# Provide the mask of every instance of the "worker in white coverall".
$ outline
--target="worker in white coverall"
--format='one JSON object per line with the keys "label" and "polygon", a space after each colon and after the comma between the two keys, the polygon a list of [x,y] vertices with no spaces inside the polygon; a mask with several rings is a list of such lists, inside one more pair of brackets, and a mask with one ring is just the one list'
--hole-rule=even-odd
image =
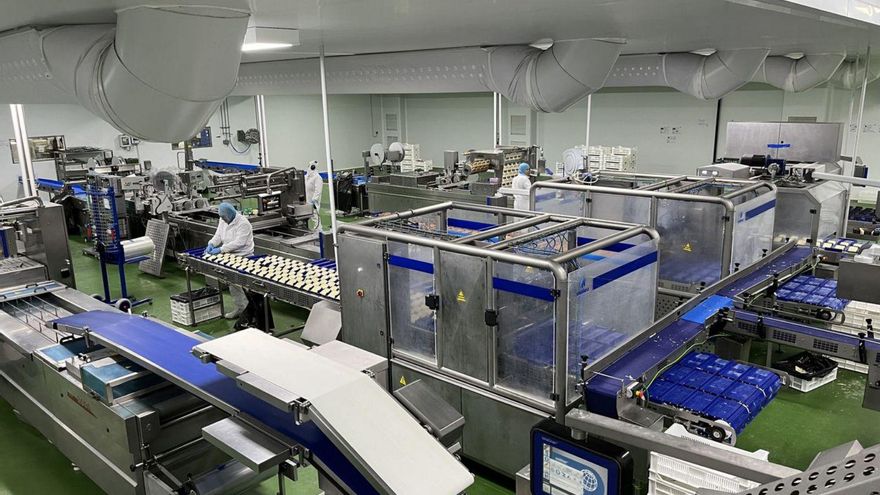
{"label": "worker in white coverall", "polygon": [[529,175],[530,167],[528,163],[521,163],[519,166],[519,173],[512,181],[511,188],[515,190],[514,195],[514,208],[518,210],[529,210],[529,191],[531,186],[531,182]]}
{"label": "worker in white coverall", "polygon": [[[217,209],[221,219],[215,234],[210,241],[205,251],[210,254],[228,253],[241,256],[252,256],[254,252],[254,240],[252,227],[248,219],[243,215],[238,213],[230,203],[221,203]],[[236,319],[244,311],[248,304],[248,299],[243,289],[239,286],[230,285],[229,290],[234,302],[234,309],[223,316],[228,319]]]}
{"label": "worker in white coverall", "polygon": [[318,161],[311,161],[305,177],[305,194],[307,203],[313,205],[314,210],[313,219],[315,225],[315,229],[319,230],[321,225],[320,214],[320,208],[323,189],[323,181],[317,170]]}

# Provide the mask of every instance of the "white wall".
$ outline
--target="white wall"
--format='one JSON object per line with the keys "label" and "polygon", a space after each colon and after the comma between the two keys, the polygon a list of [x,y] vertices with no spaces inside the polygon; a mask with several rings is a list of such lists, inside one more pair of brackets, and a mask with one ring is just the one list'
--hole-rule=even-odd
{"label": "white wall", "polygon": [[[117,147],[117,137],[120,132],[79,105],[25,105],[24,109],[27,131],[30,136],[51,135],[64,135],[68,147],[89,146],[113,150],[115,155],[131,158],[139,156],[143,160],[151,160],[154,170],[177,168],[178,151],[172,150],[169,143],[142,142],[139,146],[128,151]],[[0,194],[5,198],[17,197],[20,166],[12,163],[9,140],[14,137],[8,106],[0,106],[0,171]],[[213,147],[194,149],[194,157],[218,161],[254,164],[258,162],[257,146],[253,146],[245,153],[239,154],[222,144],[219,111],[208,122],[212,132]],[[253,98],[229,98],[230,123],[234,137],[235,129],[247,129],[255,127]],[[37,177],[55,178],[54,163],[50,161],[35,162],[35,172]],[[244,151],[247,146],[236,142],[237,149]]]}
{"label": "white wall", "polygon": [[492,131],[493,127],[492,116],[493,103],[491,93],[468,94],[403,95],[403,106],[406,117],[404,134],[406,142],[420,144],[421,158],[425,160],[433,160],[435,166],[443,166],[443,151],[448,150],[488,149],[493,146]]}
{"label": "white wall", "polygon": [[[638,147],[637,169],[641,171],[671,173],[693,173],[696,167],[711,162],[716,108],[716,103],[704,101],[677,92],[661,89],[635,90],[603,90],[593,95],[590,137],[590,144],[595,145]],[[550,167],[561,160],[563,150],[584,143],[586,128],[586,98],[562,113],[556,114],[538,114],[538,143],[544,147],[545,157]]]}
{"label": "white wall", "polygon": [[[326,170],[325,147],[323,129],[323,114],[320,96],[265,96],[266,117],[268,132],[269,163],[274,166],[290,166],[303,167],[313,160],[318,160],[321,170]],[[338,169],[360,167],[364,163],[360,154],[380,139],[373,136],[373,125],[370,95],[330,95],[328,99],[331,141],[334,165]]]}

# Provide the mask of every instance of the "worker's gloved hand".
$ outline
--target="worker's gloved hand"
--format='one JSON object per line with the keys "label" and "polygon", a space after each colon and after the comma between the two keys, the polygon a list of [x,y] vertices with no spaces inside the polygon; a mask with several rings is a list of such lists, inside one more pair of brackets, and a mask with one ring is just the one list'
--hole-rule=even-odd
{"label": "worker's gloved hand", "polygon": [[211,255],[218,254],[220,251],[220,249],[209,244],[205,249],[205,253]]}

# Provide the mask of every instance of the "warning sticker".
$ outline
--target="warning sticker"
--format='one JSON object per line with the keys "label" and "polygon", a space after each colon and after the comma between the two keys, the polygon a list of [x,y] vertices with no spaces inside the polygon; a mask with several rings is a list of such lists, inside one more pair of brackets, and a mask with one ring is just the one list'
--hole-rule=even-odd
{"label": "warning sticker", "polygon": [[690,243],[686,243],[683,247],[683,251],[688,252],[692,252],[692,247]]}
{"label": "warning sticker", "polygon": [[407,385],[407,384],[406,380],[404,376],[401,376],[399,383],[403,386]]}
{"label": "warning sticker", "polygon": [[456,298],[457,301],[461,303],[463,303],[467,302],[465,295],[462,290],[460,290]]}

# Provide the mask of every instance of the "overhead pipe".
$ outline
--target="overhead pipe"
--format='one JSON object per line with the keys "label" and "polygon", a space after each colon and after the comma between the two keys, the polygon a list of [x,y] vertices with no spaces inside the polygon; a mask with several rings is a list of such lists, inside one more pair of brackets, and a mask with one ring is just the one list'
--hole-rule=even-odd
{"label": "overhead pipe", "polygon": [[785,91],[794,92],[805,91],[828,81],[843,64],[845,57],[844,53],[830,53],[826,54],[808,54],[798,59],[794,59],[784,56],[768,56],[752,80],[755,82],[766,83]]}
{"label": "overhead pipe", "polygon": [[619,55],[623,44],[587,39],[555,42],[549,49],[543,50],[529,46],[503,46],[488,49],[487,84],[490,90],[500,93],[510,100],[538,111],[547,112],[562,112],[578,101],[602,87]]}
{"label": "overhead pipe", "polygon": [[28,73],[27,83],[0,85],[0,99],[25,103],[46,101],[70,101],[80,104],[124,133],[150,141],[175,142],[188,139],[197,133],[235,86],[241,57],[240,52],[249,16],[247,9],[207,6],[159,6],[140,5],[117,10],[117,26],[105,25],[71,25],[42,30],[30,29],[0,38],[0,53],[13,46],[18,50],[13,56],[23,63],[10,64],[4,79],[16,80],[16,71]]}
{"label": "overhead pipe", "polygon": [[717,99],[722,97],[751,81],[769,54],[768,49],[740,49],[742,50],[717,51],[709,55],[702,55],[691,53],[678,53],[631,55],[620,56],[605,85],[611,87],[630,87],[661,86],[674,88],[682,92],[704,100]]}
{"label": "overhead pipe", "polygon": [[875,70],[871,70],[870,66],[876,66],[872,59],[868,62],[867,75],[865,64],[859,64],[858,60],[844,61],[829,79],[828,83],[833,86],[845,89],[852,89],[860,87],[863,82],[870,83],[874,81],[880,77],[880,72]]}

